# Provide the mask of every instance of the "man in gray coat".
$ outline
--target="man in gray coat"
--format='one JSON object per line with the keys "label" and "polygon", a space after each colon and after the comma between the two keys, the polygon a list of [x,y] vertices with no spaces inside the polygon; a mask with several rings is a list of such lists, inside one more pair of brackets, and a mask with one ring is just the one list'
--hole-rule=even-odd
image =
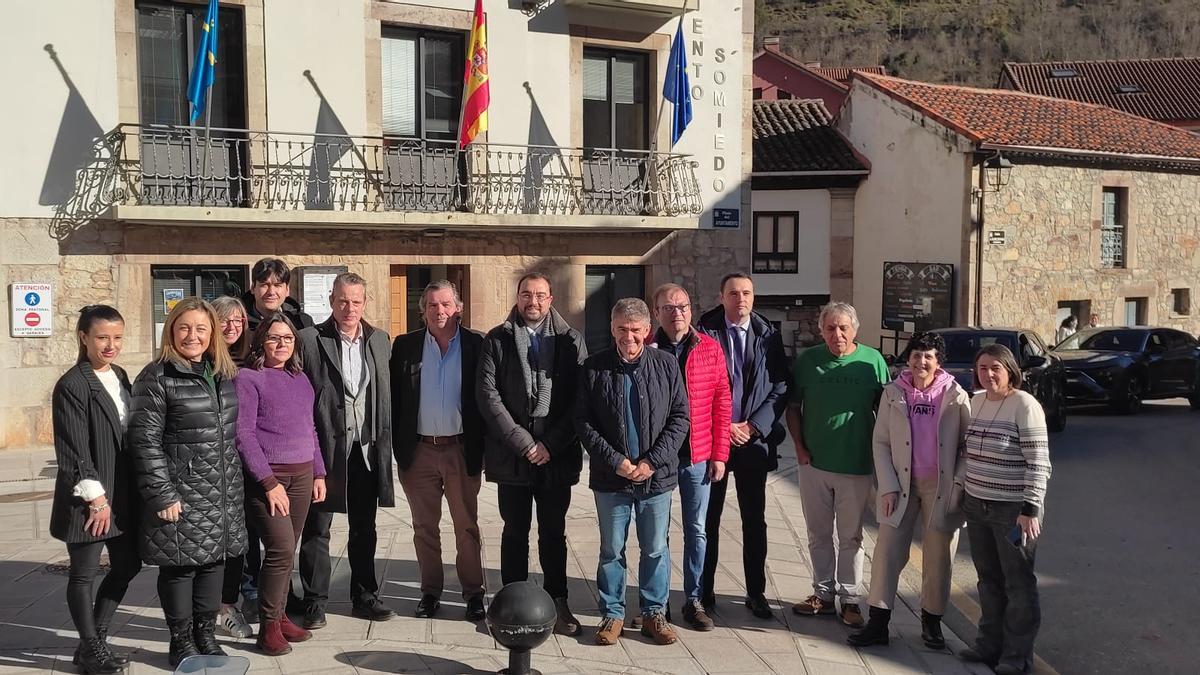
{"label": "man in gray coat", "polygon": [[366,279],[349,272],[336,276],[330,298],[332,314],[326,321],[298,333],[304,370],[315,390],[314,416],[319,444],[327,471],[327,499],[312,506],[305,525],[300,546],[299,568],[303,589],[304,626],[309,629],[324,628],[331,574],[329,551],[330,529],[335,511],[347,514],[349,529],[347,550],[351,571],[350,595],[353,616],[376,621],[388,620],[395,615],[378,597],[379,583],[375,576],[376,514],[378,506],[394,506],[391,417],[390,339],[387,333],[362,320],[367,300]]}
{"label": "man in gray coat", "polygon": [[587,353],[583,338],[553,307],[551,280],[540,272],[530,272],[518,281],[516,303],[506,321],[486,334],[478,368],[477,400],[487,428],[484,455],[486,479],[498,484],[498,503],[504,526],[501,541],[501,575],[504,584],[528,579],[529,542],[533,505],[537,502],[538,546],[545,590],[555,599],[557,614],[556,633],[577,636],[581,629],[567,602],[565,517],[570,505],[572,486],[579,482],[583,452],[574,429],[574,404],[579,371]]}

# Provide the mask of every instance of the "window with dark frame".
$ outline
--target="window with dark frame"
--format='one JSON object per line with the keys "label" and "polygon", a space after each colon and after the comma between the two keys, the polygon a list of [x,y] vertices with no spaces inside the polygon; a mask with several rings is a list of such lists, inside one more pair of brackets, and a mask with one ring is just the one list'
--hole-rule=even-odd
{"label": "window with dark frame", "polygon": [[385,26],[382,35],[381,53],[382,69],[383,136],[399,138],[454,142],[457,138],[465,59],[465,39],[462,33],[411,29]]}
{"label": "window with dark frame", "polygon": [[161,346],[161,328],[175,300],[197,295],[208,302],[222,296],[241,297],[248,289],[248,268],[243,265],[201,265],[197,266],[151,265],[151,299],[154,330],[154,343],[156,348]]}
{"label": "window with dark frame", "polygon": [[752,261],[754,273],[796,273],[798,269],[798,252],[797,248],[798,230],[798,212],[755,212],[753,233],[754,245]]}
{"label": "window with dark frame", "polygon": [[1172,299],[1172,313],[1179,316],[1186,316],[1191,314],[1190,292],[1190,288],[1176,288],[1171,289]]}
{"label": "window with dark frame", "polygon": [[438,211],[455,210],[461,202],[465,188],[466,156],[456,154],[465,60],[465,35],[460,33],[384,26],[381,43],[382,107],[382,129],[384,137],[384,164],[381,179],[385,207],[393,210]]}
{"label": "window with dark frame", "polygon": [[645,150],[649,148],[649,135],[650,107],[648,103],[649,75],[647,54],[589,47],[584,49],[582,74],[583,90],[583,146],[594,149]]}
{"label": "window with dark frame", "polygon": [[250,192],[248,176],[249,154],[243,13],[239,7],[224,8],[219,15],[218,68],[206,104],[193,126],[187,92],[205,17],[206,5],[160,1],[136,3],[138,82],[140,166],[142,173],[141,199],[149,205],[192,205],[245,206]]}
{"label": "window with dark frame", "polygon": [[1148,321],[1147,315],[1148,305],[1148,298],[1144,297],[1127,297],[1125,300],[1125,326],[1142,326],[1147,325]]}
{"label": "window with dark frame", "polygon": [[1124,268],[1126,264],[1126,234],[1127,230],[1128,192],[1127,188],[1105,187],[1102,192],[1101,245],[1101,266],[1105,268]]}

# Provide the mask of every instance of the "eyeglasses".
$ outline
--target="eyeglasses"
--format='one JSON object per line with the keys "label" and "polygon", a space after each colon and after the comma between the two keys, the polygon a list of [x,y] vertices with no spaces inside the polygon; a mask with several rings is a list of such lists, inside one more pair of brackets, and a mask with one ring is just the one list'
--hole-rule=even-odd
{"label": "eyeglasses", "polygon": [[535,300],[542,303],[551,297],[549,293],[537,293],[523,292],[518,295],[521,299],[526,301]]}
{"label": "eyeglasses", "polygon": [[290,345],[295,343],[295,337],[291,335],[272,335],[266,337],[264,340],[265,343],[275,343],[285,345]]}
{"label": "eyeglasses", "polygon": [[691,304],[684,304],[682,305],[665,305],[659,306],[659,311],[665,312],[670,314],[673,313],[683,314],[691,310]]}
{"label": "eyeglasses", "polygon": [[248,322],[244,317],[240,319],[224,319],[219,322],[222,328],[234,325],[243,326]]}

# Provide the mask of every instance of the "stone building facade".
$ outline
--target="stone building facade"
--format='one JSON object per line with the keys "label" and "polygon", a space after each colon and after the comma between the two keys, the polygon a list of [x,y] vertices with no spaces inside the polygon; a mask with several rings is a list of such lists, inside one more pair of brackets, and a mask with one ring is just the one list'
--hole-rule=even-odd
{"label": "stone building facade", "polygon": [[838,117],[838,129],[870,161],[871,171],[855,195],[852,300],[860,313],[860,340],[892,352],[902,348],[906,334],[883,328],[882,273],[885,262],[939,263],[953,266],[950,324],[1032,328],[1051,344],[1060,320],[1074,313],[1084,326],[1094,313],[1099,325],[1151,324],[1176,328],[1196,335],[1200,330],[1200,310],[1194,301],[1200,290],[1200,135],[1101,106],[1016,92],[922,83],[856,72],[849,96]]}
{"label": "stone building facade", "polygon": [[[1192,306],[1192,295],[1200,289],[1200,175],[1021,163],[1013,167],[1009,183],[986,203],[984,225],[988,233],[1002,232],[1003,243],[985,244],[983,263],[983,298],[984,322],[1030,327],[1049,340],[1055,334],[1060,316],[1046,310],[1054,308],[1077,312],[1082,325],[1095,313],[1100,325],[1125,325],[1130,318],[1141,323],[1175,328],[1194,334],[1200,331],[1200,306]],[[1105,190],[1119,190],[1126,199],[1124,267],[1106,266],[1102,253],[1103,198]],[[1135,306],[1144,301],[1144,310]],[[1135,315],[1127,316],[1127,306]]]}
{"label": "stone building facade", "polygon": [[[224,147],[245,149],[251,159],[206,183],[149,167],[158,152],[177,150],[177,138],[149,124],[147,95],[159,53],[147,48],[183,15],[192,22],[207,4],[177,0],[50,0],[17,9],[23,31],[0,46],[7,61],[27,65],[0,73],[6,91],[25,91],[26,105],[3,107],[0,122],[15,132],[0,174],[0,277],[5,285],[4,315],[11,316],[9,285],[25,282],[51,283],[53,335],[45,338],[12,337],[11,326],[0,334],[0,450],[52,443],[49,399],[54,382],[76,359],[74,323],[83,305],[106,302],[120,309],[128,321],[121,363],[133,377],[153,356],[164,310],[164,287],[212,296],[242,290],[252,263],[263,256],[279,256],[294,268],[292,295],[304,303],[304,272],[347,268],[369,280],[367,320],[394,333],[418,328],[415,303],[423,283],[445,277],[460,283],[468,326],[485,331],[503,320],[514,300],[516,278],[530,269],[546,270],[554,281],[555,307],[597,342],[607,330],[607,304],[614,295],[649,294],[660,282],[682,282],[705,307],[717,302],[720,275],[751,264],[745,240],[750,221],[750,91],[753,10],[749,2],[707,3],[683,17],[691,74],[694,120],[678,143],[670,145],[669,104],[658,125],[668,51],[678,20],[678,2],[485,3],[489,11],[490,129],[474,148],[460,194],[432,181],[422,193],[407,179],[386,184],[400,146],[388,128],[398,113],[386,104],[398,52],[387,40],[412,36],[417,49],[463,38],[473,0],[433,0],[405,3],[388,0],[228,0],[221,12],[237,18],[239,31],[222,35],[222,44],[237,45],[243,88],[237,101],[215,99],[241,120]],[[642,119],[638,144],[594,150],[583,101],[635,106]],[[225,180],[226,202],[182,201],[171,196]],[[420,137],[420,161],[446,160]],[[428,192],[436,199],[467,199],[448,208],[430,207]],[[613,187],[619,181],[634,185],[632,204]],[[300,162],[287,163],[288,150],[303,154]],[[600,77],[587,68],[608,62]],[[268,192],[290,184],[290,196]],[[190,63],[190,52],[170,52]]]}

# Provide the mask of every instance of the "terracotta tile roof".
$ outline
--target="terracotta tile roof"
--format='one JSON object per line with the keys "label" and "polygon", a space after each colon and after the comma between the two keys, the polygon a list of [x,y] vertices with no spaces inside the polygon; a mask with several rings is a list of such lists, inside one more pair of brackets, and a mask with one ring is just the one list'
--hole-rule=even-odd
{"label": "terracotta tile roof", "polygon": [[1157,59],[1030,63],[1004,63],[1001,82],[1008,79],[1016,90],[1060,98],[1104,105],[1147,118],[1163,121],[1200,120],[1200,58],[1163,58]]}
{"label": "terracotta tile roof", "polygon": [[804,66],[811,70],[815,71],[827,78],[843,84],[849,84],[853,71],[859,71],[872,74],[885,75],[887,74],[884,66],[854,67],[834,67],[812,66]]}
{"label": "terracotta tile roof", "polygon": [[983,89],[960,86],[930,84],[856,72],[854,78],[916,108],[973,141],[985,145],[1048,149],[1066,154],[1098,154],[1193,160],[1200,159],[1200,136],[1182,129],[1103,106],[1024,93],[1011,90]]}
{"label": "terracotta tile roof", "polygon": [[866,164],[857,157],[849,143],[831,126],[832,117],[820,100],[758,100],[753,102],[753,173],[799,172],[866,171]]}

